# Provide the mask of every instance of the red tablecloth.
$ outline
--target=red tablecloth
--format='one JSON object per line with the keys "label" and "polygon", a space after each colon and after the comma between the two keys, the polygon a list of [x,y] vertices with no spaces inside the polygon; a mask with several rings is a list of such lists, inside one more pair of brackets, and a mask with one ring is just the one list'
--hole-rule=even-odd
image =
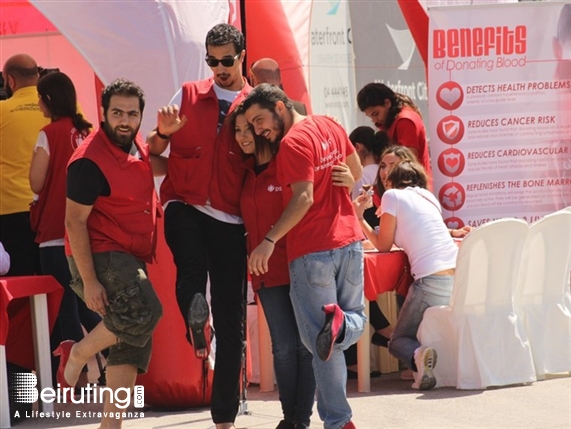
{"label": "red tablecloth", "polygon": [[64,288],[51,276],[20,276],[18,277],[0,277],[0,345],[5,345],[7,361],[29,369],[35,369],[30,300],[28,298],[34,295],[46,294],[47,298],[50,333],[56,320]]}
{"label": "red tablecloth", "polygon": [[[403,251],[392,251],[387,253],[373,252],[364,252],[364,286],[366,298],[371,301],[376,300],[378,295],[382,293],[395,290],[397,283],[401,285],[396,292],[401,295],[406,295],[408,288],[413,281],[407,256]],[[405,279],[400,280],[404,274]]]}

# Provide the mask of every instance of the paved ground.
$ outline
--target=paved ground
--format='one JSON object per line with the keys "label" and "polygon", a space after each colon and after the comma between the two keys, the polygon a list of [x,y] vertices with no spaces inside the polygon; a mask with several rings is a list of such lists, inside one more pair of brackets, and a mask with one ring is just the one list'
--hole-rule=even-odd
{"label": "paved ground", "polygon": [[[356,393],[356,380],[350,380],[348,384],[349,400],[354,412],[354,421],[358,429],[403,428],[487,428],[571,429],[571,377],[554,378],[524,386],[505,387],[478,391],[461,391],[450,388],[441,388],[421,393],[410,388],[410,382],[401,381],[396,374],[389,374],[372,380],[370,393]],[[208,409],[194,409],[175,411],[144,409],[144,417],[124,421],[123,428],[134,428],[177,429],[181,428],[200,429],[213,428]],[[250,386],[246,405],[250,415],[240,415],[236,422],[237,428],[264,429],[274,429],[280,420],[281,412],[276,392],[262,393],[257,386]],[[101,405],[91,405],[80,408],[76,405],[65,405],[55,411],[71,411],[72,418],[59,420],[35,418],[29,419],[16,425],[16,429],[39,428],[79,428],[92,429],[98,427],[98,418],[75,418],[75,411],[100,411]],[[322,427],[314,407],[313,429]]]}

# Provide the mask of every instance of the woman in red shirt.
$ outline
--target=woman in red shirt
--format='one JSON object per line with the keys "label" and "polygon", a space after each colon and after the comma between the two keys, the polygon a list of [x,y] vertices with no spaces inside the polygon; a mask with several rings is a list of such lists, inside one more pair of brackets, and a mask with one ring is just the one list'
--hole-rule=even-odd
{"label": "woman in red shirt", "polygon": [[[272,341],[272,351],[274,359],[274,367],[284,418],[275,429],[304,429],[309,427],[315,395],[315,382],[312,364],[312,355],[301,342],[293,308],[289,296],[290,285],[285,238],[275,243],[275,249],[268,263],[268,271],[262,275],[252,275],[252,285],[262,305],[268,324]],[[240,105],[233,114],[233,120],[236,140],[242,150],[247,156],[245,163],[247,171],[240,200],[241,212],[247,234],[247,242],[248,252],[256,248],[283,212],[282,190],[277,179],[274,149],[267,140],[254,135]]]}
{"label": "woman in red shirt", "polygon": [[[71,276],[64,250],[66,190],[66,176],[67,164],[73,152],[89,133],[92,126],[78,111],[76,93],[74,86],[70,78],[63,73],[55,72],[46,75],[39,80],[37,87],[39,97],[38,104],[45,117],[50,118],[52,122],[41,130],[33,153],[29,174],[30,187],[37,197],[31,207],[31,224],[36,234],[36,242],[39,243],[40,259],[42,274],[51,275],[64,287],[64,291],[57,320],[57,328],[53,332],[51,338],[52,350],[63,340],[79,341],[84,338],[82,325],[90,332],[100,321],[100,317],[94,312],[88,309],[83,301],[79,299],[70,287]],[[87,372],[83,372],[78,385],[85,385],[87,381]]]}

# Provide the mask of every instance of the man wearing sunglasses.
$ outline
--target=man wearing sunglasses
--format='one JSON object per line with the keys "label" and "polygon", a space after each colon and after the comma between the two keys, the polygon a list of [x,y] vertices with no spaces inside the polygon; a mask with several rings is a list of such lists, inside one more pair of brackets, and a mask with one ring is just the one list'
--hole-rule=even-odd
{"label": "man wearing sunglasses", "polygon": [[161,187],[161,200],[165,207],[165,237],[173,255],[177,269],[176,288],[177,301],[187,327],[187,338],[194,348],[194,354],[207,365],[211,338],[209,322],[209,308],[205,298],[207,277],[210,281],[211,303],[217,342],[217,356],[215,365],[211,406],[211,414],[217,429],[233,429],[239,405],[239,382],[242,341],[242,286],[245,276],[246,259],[244,230],[239,208],[239,202],[244,173],[241,152],[234,138],[234,130],[226,118],[251,90],[241,71],[245,54],[243,34],[230,24],[219,24],[212,28],[206,35],[206,62],[213,72],[213,77],[204,80],[184,83],[167,106],[159,109],[156,128],[148,136],[151,153],[158,156],[170,145],[167,173]]}

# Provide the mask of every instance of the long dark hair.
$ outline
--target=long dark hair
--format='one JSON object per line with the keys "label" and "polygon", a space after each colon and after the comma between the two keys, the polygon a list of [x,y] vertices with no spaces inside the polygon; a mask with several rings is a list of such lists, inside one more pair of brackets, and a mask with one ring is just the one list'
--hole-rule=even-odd
{"label": "long dark hair", "polygon": [[418,187],[426,189],[428,181],[428,178],[422,165],[417,162],[407,160],[403,160],[394,166],[387,177],[387,181],[390,181],[392,188],[399,189],[403,189],[407,187]]}
{"label": "long dark hair", "polygon": [[380,163],[380,162],[383,151],[392,143],[386,132],[382,131],[375,132],[370,126],[359,126],[350,133],[349,138],[354,146],[358,143],[362,144],[370,154],[372,154],[376,165]]}
{"label": "long dark hair", "polygon": [[357,96],[358,105],[360,110],[363,111],[370,107],[383,105],[387,99],[391,102],[391,106],[388,111],[384,126],[388,130],[394,121],[403,108],[407,107],[413,110],[422,117],[421,113],[418,107],[409,97],[403,94],[394,92],[391,88],[384,84],[380,83],[369,83],[360,90]]}
{"label": "long dark hair", "polygon": [[[254,141],[255,145],[255,155],[271,154],[273,158],[277,152],[279,145],[273,145],[265,138],[256,134],[251,125],[249,124],[250,129],[253,136]],[[240,103],[232,112],[229,117],[232,129],[235,130],[236,120],[237,116],[241,115],[245,115],[244,103]]]}
{"label": "long dark hair", "polygon": [[[395,144],[389,146],[382,152],[381,156],[381,160],[385,155],[389,154],[393,154],[398,157],[402,161],[407,161],[419,164],[418,163],[418,160],[412,151],[408,147],[400,145]],[[377,172],[375,186],[375,191],[380,199],[386,190],[383,183],[379,178],[380,169],[382,168],[380,164]]]}
{"label": "long dark hair", "polygon": [[50,118],[54,120],[66,117],[71,118],[74,126],[78,132],[84,136],[88,134],[92,126],[77,109],[77,98],[75,88],[70,78],[65,74],[61,72],[55,72],[44,75],[38,82],[37,89],[38,93],[49,112]]}

